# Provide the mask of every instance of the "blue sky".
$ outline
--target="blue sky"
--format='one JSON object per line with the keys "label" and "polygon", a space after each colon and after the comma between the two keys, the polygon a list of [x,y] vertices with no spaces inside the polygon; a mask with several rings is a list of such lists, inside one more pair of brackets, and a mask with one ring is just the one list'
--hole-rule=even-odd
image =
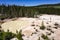
{"label": "blue sky", "polygon": [[60,3],[60,0],[0,0],[0,4],[2,4],[2,3],[7,5],[8,4],[13,5],[13,4],[17,5],[21,5],[30,6],[34,6],[44,4],[49,4]]}

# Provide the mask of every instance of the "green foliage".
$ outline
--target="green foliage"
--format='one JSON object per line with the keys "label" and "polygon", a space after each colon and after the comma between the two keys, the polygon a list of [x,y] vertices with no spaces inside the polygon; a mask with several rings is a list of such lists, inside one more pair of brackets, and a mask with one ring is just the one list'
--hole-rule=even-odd
{"label": "green foliage", "polygon": [[15,37],[17,37],[18,40],[23,40],[22,37],[21,31],[16,34],[15,34],[11,32],[9,32],[9,30],[6,32],[5,33],[2,29],[2,31],[0,31],[0,40],[9,40]]}
{"label": "green foliage", "polygon": [[9,40],[13,38],[14,38],[15,34],[14,34],[10,32],[8,32],[0,31],[0,40]]}
{"label": "green foliage", "polygon": [[3,40],[4,32],[5,31],[0,31],[0,40]]}
{"label": "green foliage", "polygon": [[5,35],[5,40],[9,40],[13,38],[14,38],[15,34],[14,34],[10,32],[6,32]]}
{"label": "green foliage", "polygon": [[42,35],[41,37],[45,40],[51,40],[48,38],[49,37],[43,34]]}
{"label": "green foliage", "polygon": [[19,40],[23,40],[22,37],[21,31],[19,32],[18,32],[16,36],[18,39]]}
{"label": "green foliage", "polygon": [[44,30],[45,28],[43,21],[42,22],[42,26],[40,26],[40,29]]}

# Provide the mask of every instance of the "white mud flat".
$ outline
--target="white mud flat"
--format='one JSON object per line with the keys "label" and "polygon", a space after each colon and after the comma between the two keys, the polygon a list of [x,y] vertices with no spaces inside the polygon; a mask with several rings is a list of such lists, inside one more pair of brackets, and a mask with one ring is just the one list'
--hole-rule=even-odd
{"label": "white mud flat", "polygon": [[39,16],[38,18],[18,18],[17,20],[13,21],[6,22],[1,25],[3,30],[6,32],[8,30],[13,33],[16,33],[16,31],[20,32],[18,31],[22,30],[22,33],[23,37],[22,35],[23,40],[60,40],[60,16],[56,15],[41,15],[43,16]]}

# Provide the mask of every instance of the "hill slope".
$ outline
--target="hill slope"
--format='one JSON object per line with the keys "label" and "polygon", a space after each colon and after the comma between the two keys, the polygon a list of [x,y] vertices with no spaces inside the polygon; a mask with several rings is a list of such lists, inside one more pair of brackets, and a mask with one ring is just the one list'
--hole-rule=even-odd
{"label": "hill slope", "polygon": [[34,6],[33,7],[45,8],[49,7],[60,8],[60,3],[56,4],[46,4]]}

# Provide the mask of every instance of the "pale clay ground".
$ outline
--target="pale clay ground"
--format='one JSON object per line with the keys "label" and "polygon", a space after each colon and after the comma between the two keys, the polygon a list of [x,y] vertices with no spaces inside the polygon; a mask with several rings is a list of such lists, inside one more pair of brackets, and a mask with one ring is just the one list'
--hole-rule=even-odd
{"label": "pale clay ground", "polygon": [[[21,18],[16,19],[18,20],[13,21],[12,22],[10,18],[10,21],[7,21],[1,25],[3,30],[6,31],[8,30],[13,33],[16,33],[16,31],[20,32],[18,31],[22,30],[22,34],[23,34],[25,35],[21,37],[25,40],[38,40],[39,36],[40,38],[40,40],[45,40],[40,36],[43,34],[48,36],[50,40],[53,40],[54,37],[54,40],[60,40],[60,28],[56,29],[52,27],[57,27],[53,24],[58,23],[60,26],[60,16],[54,15],[43,15],[37,18],[25,18],[27,17]],[[42,20],[45,26],[47,28],[44,30],[41,30],[40,27],[42,23]],[[50,31],[46,30],[48,28],[50,27],[47,26],[51,26],[50,29],[55,33],[52,33]],[[52,34],[50,35],[46,35],[49,33],[50,33]],[[35,26],[32,26],[33,23]],[[47,23],[48,23],[48,24],[47,25]],[[37,30],[39,31],[36,31]]]}

